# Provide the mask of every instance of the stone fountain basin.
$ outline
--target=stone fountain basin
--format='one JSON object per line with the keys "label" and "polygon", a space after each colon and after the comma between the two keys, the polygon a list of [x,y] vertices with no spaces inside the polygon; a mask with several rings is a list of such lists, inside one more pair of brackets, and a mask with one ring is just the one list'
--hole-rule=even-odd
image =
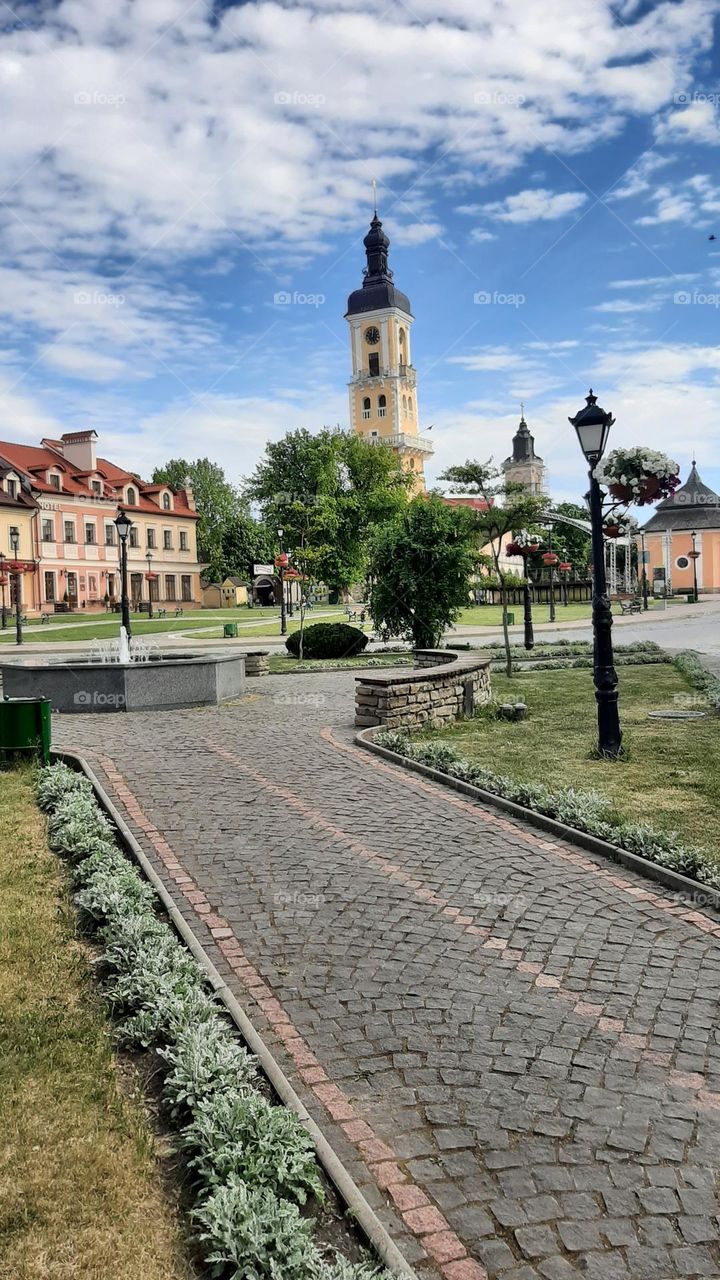
{"label": "stone fountain basin", "polygon": [[122,711],[169,710],[197,706],[215,706],[238,696],[245,686],[245,662],[243,654],[197,654],[172,652],[149,654],[147,660],[125,663],[96,661],[84,656],[67,661],[56,659],[18,664],[0,663],[4,695],[8,697],[47,697],[55,711],[70,713],[101,713]]}

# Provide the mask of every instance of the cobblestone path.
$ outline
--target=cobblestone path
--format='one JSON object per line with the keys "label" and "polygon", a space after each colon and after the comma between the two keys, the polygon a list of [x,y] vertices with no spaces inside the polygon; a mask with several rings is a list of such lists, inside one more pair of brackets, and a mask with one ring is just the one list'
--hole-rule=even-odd
{"label": "cobblestone path", "polygon": [[720,972],[720,923],[644,880],[355,749],[351,731],[353,679],[348,673],[258,679],[236,706],[187,713],[75,716],[55,719],[55,743],[82,749],[303,1099],[420,1277],[435,1280],[669,1280],[720,1277],[720,1237],[714,1173],[720,1151],[720,1052],[716,1006]]}

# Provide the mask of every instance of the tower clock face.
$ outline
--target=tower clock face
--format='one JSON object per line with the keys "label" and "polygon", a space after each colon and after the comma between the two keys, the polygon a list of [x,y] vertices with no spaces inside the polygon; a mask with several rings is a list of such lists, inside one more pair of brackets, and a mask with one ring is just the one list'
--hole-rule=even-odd
{"label": "tower clock face", "polygon": [[364,336],[368,345],[374,346],[378,344],[380,340],[380,333],[377,327],[372,326],[365,330]]}

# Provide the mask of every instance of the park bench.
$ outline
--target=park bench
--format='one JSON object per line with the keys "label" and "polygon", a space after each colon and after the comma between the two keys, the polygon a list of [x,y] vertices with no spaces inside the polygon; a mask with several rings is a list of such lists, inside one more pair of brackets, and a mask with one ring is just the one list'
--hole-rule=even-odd
{"label": "park bench", "polygon": [[41,625],[49,624],[50,620],[50,614],[46,612],[41,612]]}
{"label": "park bench", "polygon": [[642,602],[640,598],[636,597],[635,598],[619,601],[622,615],[638,613],[641,612],[642,606]]}
{"label": "park bench", "polygon": [[177,607],[174,612],[175,617],[179,617],[183,616],[184,612],[183,608],[181,607]]}
{"label": "park bench", "polygon": [[165,618],[167,615],[167,609],[161,608],[156,610],[156,618]]}

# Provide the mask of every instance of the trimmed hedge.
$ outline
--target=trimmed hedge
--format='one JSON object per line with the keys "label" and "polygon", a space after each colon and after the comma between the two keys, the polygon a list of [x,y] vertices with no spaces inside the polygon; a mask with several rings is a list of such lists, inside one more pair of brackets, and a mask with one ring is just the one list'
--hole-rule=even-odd
{"label": "trimmed hedge", "polygon": [[[347,623],[316,623],[305,629],[303,639],[303,656],[312,659],[330,659],[356,656],[366,648],[368,641],[367,635],[359,629],[348,624]],[[287,636],[286,647],[291,655],[298,657],[300,648],[300,632],[296,631]]]}
{"label": "trimmed hedge", "polygon": [[98,963],[105,998],[118,1022],[118,1037],[128,1045],[153,1048],[166,1065],[162,1096],[167,1112],[179,1130],[178,1147],[186,1153],[196,1201],[192,1214],[210,1275],[235,1280],[395,1280],[390,1272],[372,1262],[349,1262],[333,1250],[321,1251],[313,1240],[313,1215],[299,1212],[311,1195],[318,1204],[324,1195],[311,1137],[297,1116],[287,1108],[268,1102],[257,1087],[258,1070],[207,984],[204,972],[170,927],[156,916],[157,895],[115,843],[115,831],[99,807],[88,779],[61,764],[41,769],[37,791],[39,805],[47,814],[50,846],[68,860],[78,908],[104,944]]}

